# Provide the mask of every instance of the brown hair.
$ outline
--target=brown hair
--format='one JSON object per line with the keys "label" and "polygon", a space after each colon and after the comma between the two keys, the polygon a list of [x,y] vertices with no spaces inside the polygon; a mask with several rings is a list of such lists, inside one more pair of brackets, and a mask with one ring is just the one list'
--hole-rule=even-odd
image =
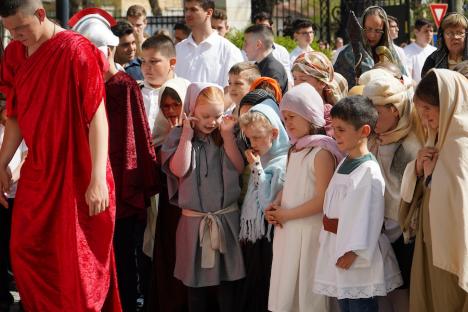
{"label": "brown hair", "polygon": [[170,58],[174,58],[176,57],[176,53],[175,46],[172,40],[172,39],[167,36],[163,35],[155,35],[157,36],[152,36],[145,40],[142,45],[142,50],[153,49],[160,53],[165,57]]}
{"label": "brown hair", "polygon": [[185,0],[185,2],[195,2],[200,5],[203,9],[205,11],[207,11],[209,9],[215,10],[215,6],[214,1],[208,0]]}
{"label": "brown hair", "polygon": [[448,28],[453,28],[461,26],[461,27],[465,28],[465,32],[468,28],[468,21],[466,17],[461,14],[457,13],[452,13],[448,15],[443,19],[443,20],[440,27],[444,30]]}
{"label": "brown hair", "polygon": [[416,89],[415,93],[415,97],[433,106],[440,107],[440,101],[438,87],[438,82],[437,77],[434,71],[431,71],[425,75],[419,83]]}
{"label": "brown hair", "polygon": [[219,9],[215,9],[213,13],[211,18],[214,19],[222,20],[223,21],[227,21],[228,18],[226,12],[223,10]]}
{"label": "brown hair", "polygon": [[246,79],[249,83],[250,84],[252,84],[256,79],[261,77],[260,71],[259,70],[256,64],[249,62],[241,62],[236,64],[231,67],[228,74],[235,75],[242,75],[242,78]]}
{"label": "brown hair", "polygon": [[163,92],[161,96],[161,100],[160,103],[161,105],[166,98],[170,98],[174,100],[180,104],[181,106],[182,104],[182,100],[181,100],[179,95],[174,89],[170,87],[166,87]]}
{"label": "brown hair", "polygon": [[147,14],[147,13],[144,7],[140,5],[133,5],[128,8],[126,15],[127,19],[129,17],[140,17],[142,16],[146,18]]}

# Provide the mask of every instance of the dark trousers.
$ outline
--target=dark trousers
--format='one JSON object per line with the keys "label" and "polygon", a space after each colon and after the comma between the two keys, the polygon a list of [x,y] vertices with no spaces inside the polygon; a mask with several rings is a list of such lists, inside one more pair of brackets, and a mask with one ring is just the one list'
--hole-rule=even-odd
{"label": "dark trousers", "polygon": [[9,207],[8,209],[0,205],[0,302],[7,302],[11,300],[11,296],[9,292],[10,278],[8,271],[10,267],[10,251],[9,246],[11,235],[11,230],[12,212],[14,201],[14,199],[8,199]]}
{"label": "dark trousers", "polygon": [[189,286],[188,290],[188,303],[190,312],[239,312],[238,292],[239,284],[238,280],[233,282],[223,282],[219,285],[215,286],[194,288]]}
{"label": "dark trousers", "polygon": [[122,218],[116,220],[114,238],[114,248],[120,297],[123,311],[128,312],[134,312],[137,308],[137,299],[140,294],[145,295],[147,291],[151,266],[151,259],[142,253],[142,249],[144,232],[146,225],[146,220],[136,216]]}
{"label": "dark trousers", "polygon": [[378,312],[379,308],[378,309],[378,304],[377,297],[373,297],[371,298],[349,299],[342,299],[338,300],[339,305],[340,309],[341,312]]}

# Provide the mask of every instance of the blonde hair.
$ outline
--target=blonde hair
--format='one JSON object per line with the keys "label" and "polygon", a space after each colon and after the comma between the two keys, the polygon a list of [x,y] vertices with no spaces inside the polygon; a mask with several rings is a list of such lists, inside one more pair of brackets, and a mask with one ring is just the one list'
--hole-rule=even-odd
{"label": "blonde hair", "polygon": [[214,87],[207,87],[200,92],[196,100],[196,105],[198,105],[201,98],[203,98],[211,102],[219,102],[219,103],[224,105],[224,95],[222,91],[218,88]]}
{"label": "blonde hair", "polygon": [[244,130],[250,126],[262,127],[268,131],[270,131],[274,128],[273,126],[267,117],[263,114],[259,112],[253,111],[248,111],[248,112],[239,117],[238,123],[239,122],[240,129]]}
{"label": "blonde hair", "polygon": [[457,13],[454,13],[450,14],[444,18],[441,24],[441,27],[444,31],[448,28],[455,28],[461,26],[465,28],[465,32],[468,28],[468,22],[466,17],[461,14]]}

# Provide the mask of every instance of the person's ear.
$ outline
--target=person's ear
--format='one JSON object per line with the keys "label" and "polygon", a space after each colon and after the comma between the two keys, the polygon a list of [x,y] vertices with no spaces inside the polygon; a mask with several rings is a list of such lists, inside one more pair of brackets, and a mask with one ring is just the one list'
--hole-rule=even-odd
{"label": "person's ear", "polygon": [[209,18],[210,17],[211,18],[213,14],[214,10],[210,8],[209,7],[206,11],[206,12]]}
{"label": "person's ear", "polygon": [[369,137],[372,131],[371,127],[370,126],[366,124],[367,125],[363,125],[360,130],[361,134],[362,137],[365,138]]}
{"label": "person's ear", "polygon": [[272,131],[272,137],[273,139],[277,139],[279,134],[279,130],[277,128],[273,128]]}
{"label": "person's ear", "polygon": [[169,61],[171,69],[174,70],[175,68],[176,62],[176,58],[174,57],[172,58],[170,58]]}
{"label": "person's ear", "polygon": [[40,8],[35,11],[34,15],[36,15],[41,23],[44,22],[44,21],[46,17],[46,12],[44,8]]}

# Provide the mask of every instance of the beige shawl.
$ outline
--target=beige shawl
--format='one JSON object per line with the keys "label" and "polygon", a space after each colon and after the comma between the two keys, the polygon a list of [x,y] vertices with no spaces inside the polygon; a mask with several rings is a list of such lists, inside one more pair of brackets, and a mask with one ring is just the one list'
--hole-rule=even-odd
{"label": "beige shawl", "polygon": [[[465,77],[458,73],[447,69],[433,69],[437,77],[440,102],[440,108],[438,140],[435,146],[439,151],[439,156],[432,177],[429,210],[433,255],[433,264],[437,267],[457,275],[459,286],[468,293],[468,83]],[[416,180],[414,168],[414,161],[407,166],[402,187],[402,199],[407,202],[411,201]],[[430,131],[425,146],[434,146],[435,138],[435,133]]]}

